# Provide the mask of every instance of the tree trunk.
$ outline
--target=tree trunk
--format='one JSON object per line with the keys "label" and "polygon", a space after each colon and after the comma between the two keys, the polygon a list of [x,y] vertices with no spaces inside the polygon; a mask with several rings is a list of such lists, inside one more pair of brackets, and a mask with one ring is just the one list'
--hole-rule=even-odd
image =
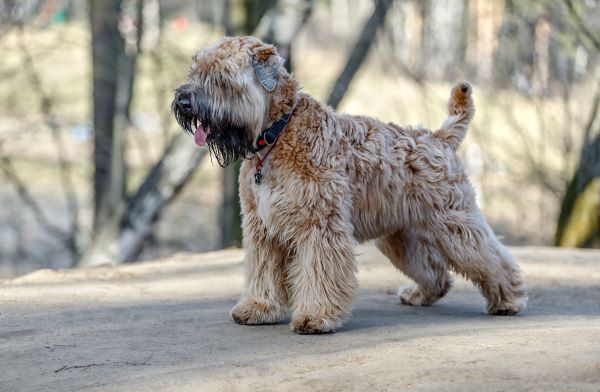
{"label": "tree trunk", "polygon": [[364,61],[375,38],[377,32],[384,23],[387,12],[394,0],[376,0],[375,10],[366,23],[348,59],[345,67],[337,79],[330,93],[327,104],[334,108],[336,108],[344,96],[354,76]]}
{"label": "tree trunk", "polygon": [[578,167],[567,188],[561,207],[555,239],[556,245],[560,246],[583,247],[600,246],[600,129],[595,138],[583,149]]}
{"label": "tree trunk", "polygon": [[238,186],[239,188],[238,179],[241,162],[237,162],[224,169],[222,175],[222,201],[220,214],[221,238],[221,248],[234,247],[240,247],[242,244],[241,213]]}
{"label": "tree trunk", "polygon": [[[236,162],[222,170],[222,199],[219,218],[220,220],[220,247],[225,248],[233,246],[237,247],[241,246],[242,237],[241,226],[241,214],[238,190],[238,181],[240,166],[240,162]],[[247,35],[252,33],[269,8],[273,6],[276,2],[270,0],[268,1],[246,0],[232,4],[230,0],[226,0],[222,3],[223,9],[223,23],[226,35]],[[235,27],[232,15],[234,11],[244,15],[244,20]],[[232,5],[241,8],[233,10]]]}
{"label": "tree trunk", "polygon": [[277,2],[276,0],[242,0],[242,3],[244,19],[242,23],[238,28],[238,32],[242,34],[252,34],[261,21],[263,17],[267,12],[267,11],[275,6]]}
{"label": "tree trunk", "polygon": [[125,195],[126,187],[126,171],[124,154],[125,146],[125,132],[128,122],[128,114],[131,101],[137,52],[126,53],[124,40],[117,28],[122,4],[121,0],[90,0],[90,16],[92,32],[93,94],[94,153],[95,170],[94,175],[94,230],[98,228],[104,220],[114,213]]}

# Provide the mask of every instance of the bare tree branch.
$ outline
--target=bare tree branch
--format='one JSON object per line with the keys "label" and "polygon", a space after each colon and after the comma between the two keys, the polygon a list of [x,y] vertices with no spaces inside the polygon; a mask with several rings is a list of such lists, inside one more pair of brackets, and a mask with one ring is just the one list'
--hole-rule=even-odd
{"label": "bare tree branch", "polygon": [[66,151],[59,127],[52,114],[53,110],[51,97],[44,90],[39,73],[36,71],[32,57],[27,48],[23,24],[18,24],[19,38],[19,46],[22,54],[23,66],[27,76],[33,89],[40,98],[40,105],[45,123],[49,127],[56,149],[56,157],[59,169],[60,179],[66,202],[69,218],[69,226],[68,235],[65,236],[66,245],[72,256],[73,262],[77,259],[79,252],[77,244],[77,237],[79,230],[79,208],[70,168],[66,160]]}
{"label": "bare tree branch", "polygon": [[0,158],[1,169],[8,181],[12,183],[17,193],[25,206],[30,209],[38,223],[48,232],[63,241],[67,240],[69,236],[66,232],[49,220],[41,207],[30,192],[25,183],[19,176],[16,171],[10,158],[4,154]]}
{"label": "bare tree branch", "polygon": [[591,43],[593,47],[596,51],[600,51],[600,38],[598,38],[598,34],[591,31],[587,26],[583,18],[576,9],[575,5],[573,0],[565,0],[570,16],[576,26],[578,31]]}
{"label": "bare tree branch", "polygon": [[[506,119],[510,125],[516,132],[523,146],[522,154],[521,158],[525,158],[528,163],[527,167],[529,176],[554,195],[559,197],[564,192],[562,184],[557,184],[556,181],[552,181],[552,176],[549,176],[547,170],[544,169],[541,164],[532,153],[534,148],[531,143],[531,140],[527,137],[522,125],[515,113],[515,108],[510,105],[506,105],[504,111],[506,115]],[[514,147],[508,147],[504,149],[509,153],[514,150]],[[543,118],[544,114],[538,111],[538,117]]]}
{"label": "bare tree branch", "polygon": [[596,83],[597,88],[593,99],[592,100],[591,110],[589,114],[588,119],[584,127],[584,136],[582,148],[582,152],[585,148],[585,147],[591,143],[591,135],[593,126],[598,116],[600,108],[600,83]]}
{"label": "bare tree branch", "polygon": [[291,41],[295,39],[305,26],[310,18],[312,14],[314,7],[314,0],[305,0],[304,7],[301,18],[299,22],[296,26],[292,34]]}
{"label": "bare tree branch", "polygon": [[343,70],[336,81],[330,93],[327,104],[334,108],[336,108],[344,96],[353,78],[365,59],[374,40],[378,30],[384,23],[387,12],[394,0],[376,0],[375,10],[364,26]]}
{"label": "bare tree branch", "polygon": [[154,224],[164,207],[174,199],[192,176],[200,161],[206,153],[206,149],[198,150],[185,134],[181,133],[174,137],[161,159],[152,169],[133,197],[124,204],[120,206],[110,219],[99,227],[93,242],[88,248],[80,261],[79,266],[90,266],[110,263],[114,265],[135,260],[139,255],[145,242],[151,234]]}

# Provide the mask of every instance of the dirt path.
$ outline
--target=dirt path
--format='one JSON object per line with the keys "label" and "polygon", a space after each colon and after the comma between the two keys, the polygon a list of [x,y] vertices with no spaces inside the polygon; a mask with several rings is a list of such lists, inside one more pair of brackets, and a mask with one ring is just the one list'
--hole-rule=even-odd
{"label": "dirt path", "polygon": [[432,308],[416,308],[399,305],[394,292],[406,280],[371,246],[358,247],[361,287],[352,317],[338,334],[321,336],[297,336],[285,325],[246,327],[231,323],[227,313],[239,294],[242,283],[241,251],[227,251],[197,255],[179,255],[162,262],[71,272],[40,271],[0,285],[0,391],[111,391],[304,390],[346,391],[399,390],[491,391],[538,390],[600,391],[600,252],[527,248],[513,249],[523,266],[530,293],[529,309],[519,317],[496,317],[483,315],[483,299],[469,283],[459,280],[448,296]]}

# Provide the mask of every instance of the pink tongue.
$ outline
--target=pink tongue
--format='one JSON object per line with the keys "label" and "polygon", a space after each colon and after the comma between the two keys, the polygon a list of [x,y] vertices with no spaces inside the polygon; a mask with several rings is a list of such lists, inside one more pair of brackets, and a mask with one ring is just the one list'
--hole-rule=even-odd
{"label": "pink tongue", "polygon": [[206,131],[202,125],[201,123],[197,128],[194,135],[194,139],[196,144],[201,147],[205,145],[206,143],[207,132]]}

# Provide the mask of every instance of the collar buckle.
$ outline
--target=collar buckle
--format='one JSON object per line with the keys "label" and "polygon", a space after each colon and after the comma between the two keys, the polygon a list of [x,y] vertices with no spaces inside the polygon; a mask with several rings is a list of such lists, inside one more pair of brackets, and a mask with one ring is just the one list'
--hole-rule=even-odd
{"label": "collar buckle", "polygon": [[267,145],[273,145],[278,135],[274,135],[272,131],[274,130],[270,129],[262,135],[262,138],[266,144]]}

